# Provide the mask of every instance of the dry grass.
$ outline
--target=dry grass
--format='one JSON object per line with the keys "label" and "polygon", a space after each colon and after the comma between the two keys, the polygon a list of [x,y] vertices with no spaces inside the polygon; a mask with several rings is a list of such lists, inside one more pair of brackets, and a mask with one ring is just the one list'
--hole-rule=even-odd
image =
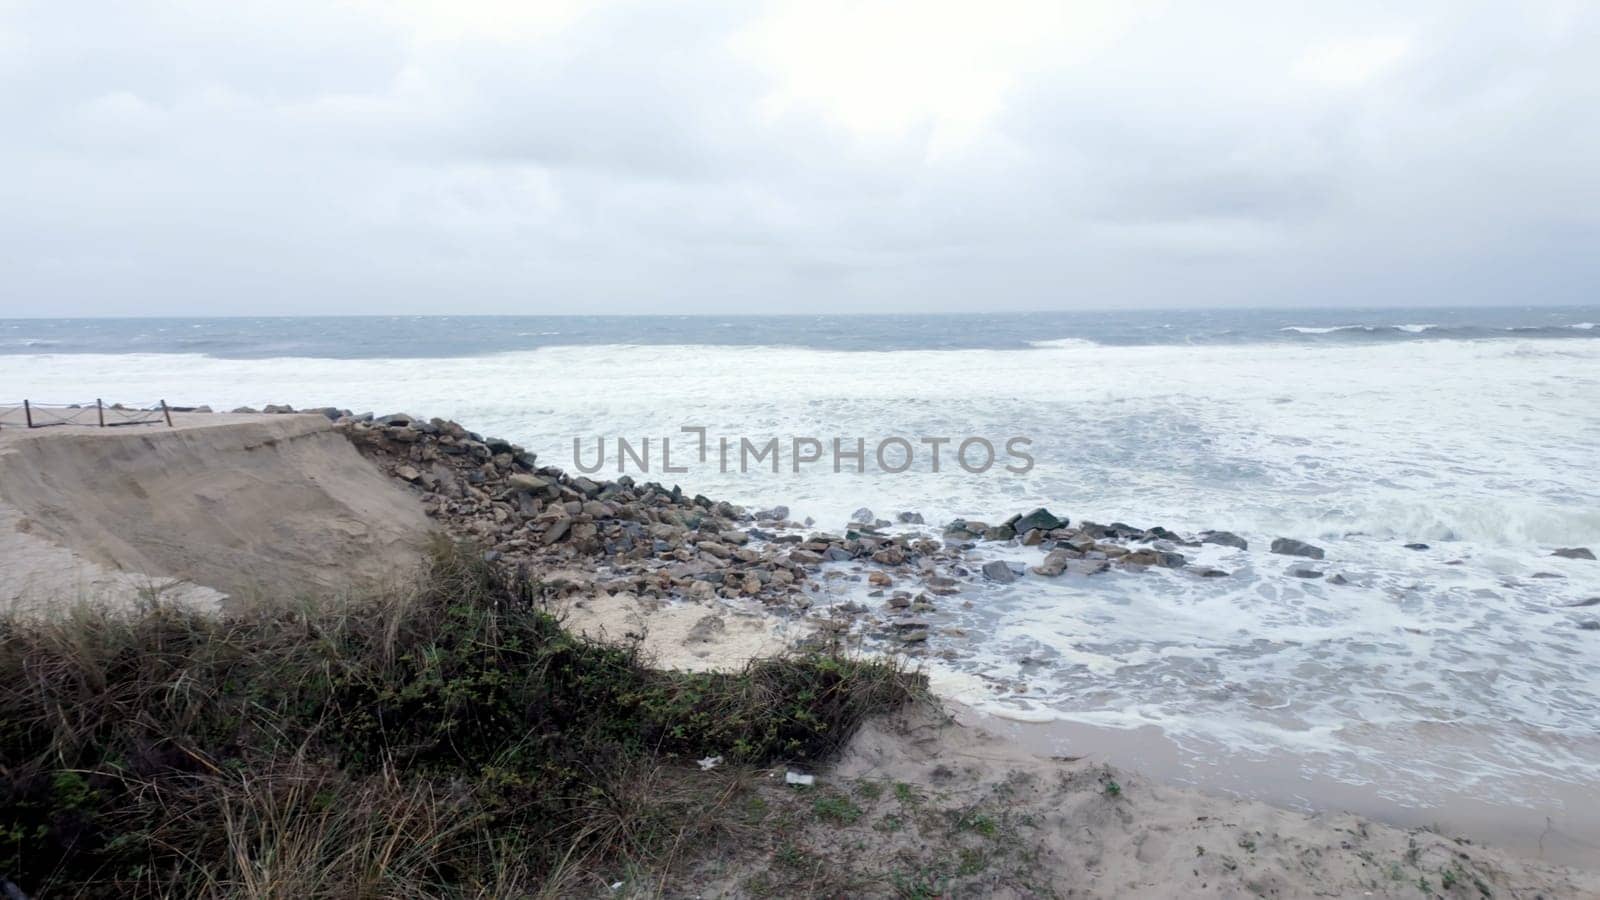
{"label": "dry grass", "polygon": [[[653,892],[668,882],[681,861],[758,824],[740,811],[751,766],[823,758],[837,749],[865,716],[899,706],[921,689],[915,678],[884,664],[818,654],[760,661],[738,674],[683,674],[648,669],[633,649],[599,645],[567,634],[555,619],[518,599],[472,551],[441,544],[417,590],[333,609],[268,607],[220,619],[156,605],[132,615],[83,608],[55,621],[0,620],[0,874],[30,893],[50,896],[491,897],[570,895],[622,880]],[[689,760],[719,754],[730,765],[705,774]]]}

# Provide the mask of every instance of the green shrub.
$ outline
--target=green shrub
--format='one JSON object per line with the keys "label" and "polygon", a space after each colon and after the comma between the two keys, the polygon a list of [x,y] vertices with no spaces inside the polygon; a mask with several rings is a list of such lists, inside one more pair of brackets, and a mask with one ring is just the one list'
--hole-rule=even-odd
{"label": "green shrub", "polygon": [[518,599],[470,549],[441,543],[414,593],[331,608],[303,605],[213,617],[166,607],[126,614],[80,609],[58,622],[0,618],[0,873],[30,892],[58,896],[198,895],[495,896],[587,877],[594,864],[622,859],[644,866],[688,835],[711,833],[738,765],[705,774],[683,762],[708,755],[748,765],[820,760],[839,748],[865,716],[897,707],[921,688],[918,680],[885,663],[814,654],[755,661],[739,673],[687,675],[644,666],[636,648],[601,645],[569,634],[553,616]]}

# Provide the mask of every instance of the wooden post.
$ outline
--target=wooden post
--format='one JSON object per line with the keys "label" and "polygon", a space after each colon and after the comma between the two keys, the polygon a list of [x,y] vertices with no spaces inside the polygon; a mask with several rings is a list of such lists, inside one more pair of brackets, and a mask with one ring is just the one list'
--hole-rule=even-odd
{"label": "wooden post", "polygon": [[105,427],[103,401],[101,398],[97,398],[97,411],[99,427]]}
{"label": "wooden post", "polygon": [[28,400],[24,399],[23,403],[25,414],[25,419],[27,427],[31,429],[34,427],[31,415],[31,407]]}
{"label": "wooden post", "polygon": [[163,398],[160,402],[166,423],[169,428],[174,426],[173,424],[170,411],[164,399]]}

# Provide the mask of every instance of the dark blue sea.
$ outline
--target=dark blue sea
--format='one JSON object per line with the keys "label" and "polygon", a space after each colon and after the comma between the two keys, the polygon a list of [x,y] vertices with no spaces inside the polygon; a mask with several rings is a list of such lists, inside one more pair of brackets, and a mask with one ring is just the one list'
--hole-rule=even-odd
{"label": "dark blue sea", "polygon": [[716,316],[428,316],[80,319],[0,319],[0,354],[173,353],[240,359],[283,357],[350,359],[377,358],[451,358],[577,345],[652,345],[767,346],[844,351],[1020,349],[1069,340],[1104,346],[1253,344],[1366,344],[1402,341],[1523,338],[1578,339],[1599,337],[1600,306],[1478,308],[1101,311],[938,315]]}

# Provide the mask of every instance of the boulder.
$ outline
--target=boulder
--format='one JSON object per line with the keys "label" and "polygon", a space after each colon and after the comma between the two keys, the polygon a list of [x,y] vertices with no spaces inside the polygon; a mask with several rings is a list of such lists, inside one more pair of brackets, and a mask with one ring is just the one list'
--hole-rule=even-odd
{"label": "boulder", "polygon": [[1017,581],[1017,575],[1008,562],[1001,560],[995,560],[982,565],[983,575],[990,580],[1001,583],[1011,583]]}
{"label": "boulder", "polygon": [[1284,555],[1300,556],[1320,560],[1324,558],[1324,551],[1319,547],[1293,539],[1285,538],[1277,538],[1272,543],[1270,547],[1271,552]]}
{"label": "boulder", "polygon": [[1058,518],[1044,508],[1037,508],[1009,523],[1016,533],[1024,533],[1032,529],[1048,530],[1063,527],[1070,523],[1067,518]]}
{"label": "boulder", "polygon": [[1552,556],[1570,559],[1587,560],[1596,560],[1596,556],[1593,551],[1585,547],[1577,547],[1575,548],[1563,548],[1555,550],[1552,554]]}
{"label": "boulder", "polygon": [[1062,549],[1056,549],[1047,554],[1044,560],[1037,566],[1033,567],[1032,571],[1036,574],[1049,577],[1059,576],[1065,571],[1069,563],[1076,556],[1073,551]]}
{"label": "boulder", "polygon": [[542,538],[543,543],[547,545],[556,543],[566,536],[572,524],[569,518],[558,518],[547,525]]}
{"label": "boulder", "polygon": [[897,519],[901,524],[924,524],[924,518],[920,513],[911,511],[903,511],[898,514]]}
{"label": "boulder", "polygon": [[1153,566],[1168,568],[1180,568],[1187,562],[1183,554],[1172,551],[1156,549],[1140,549],[1131,552],[1122,557],[1123,562],[1130,565]]}
{"label": "boulder", "polygon": [[549,487],[550,482],[543,478],[532,475],[519,473],[508,476],[506,480],[507,485],[513,489],[534,492],[542,491]]}
{"label": "boulder", "polygon": [[849,523],[869,524],[873,523],[875,519],[873,512],[868,508],[862,507],[854,511],[849,518]]}
{"label": "boulder", "polygon": [[1248,542],[1237,535],[1227,531],[1204,531],[1199,536],[1202,542],[1232,547],[1237,549],[1248,550]]}

